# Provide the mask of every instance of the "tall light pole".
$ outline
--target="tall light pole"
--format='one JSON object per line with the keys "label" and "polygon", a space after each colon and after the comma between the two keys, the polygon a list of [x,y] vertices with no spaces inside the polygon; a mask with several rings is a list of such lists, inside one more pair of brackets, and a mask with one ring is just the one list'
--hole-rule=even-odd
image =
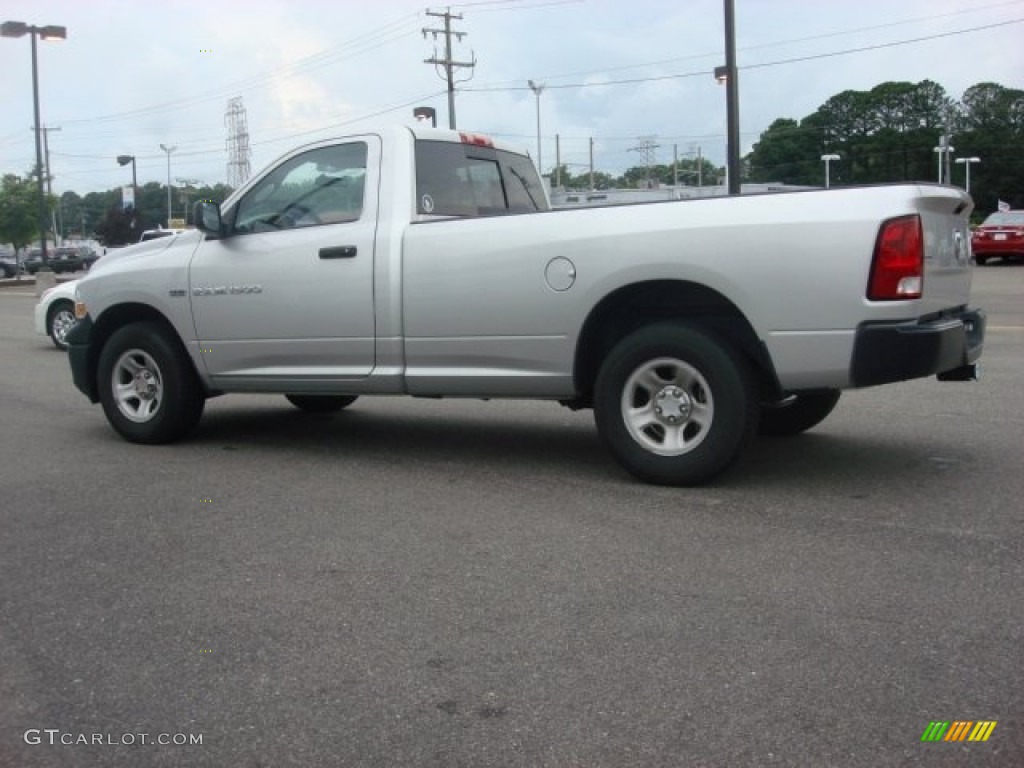
{"label": "tall light pole", "polygon": [[537,150],[538,157],[537,161],[538,171],[543,176],[542,165],[541,132],[541,122],[540,99],[541,94],[545,88],[544,84],[537,83],[533,80],[529,80],[528,84],[530,88],[534,93],[536,97],[536,118]]}
{"label": "tall light pole", "polygon": [[964,164],[966,173],[965,186],[965,191],[970,195],[970,168],[972,163],[980,163],[980,158],[973,156],[972,157],[960,158],[955,160],[955,164]]}
{"label": "tall light pole", "polygon": [[825,187],[827,190],[830,186],[830,163],[833,161],[839,161],[841,158],[839,154],[822,154],[821,159],[825,165]]}
{"label": "tall light pole", "polygon": [[119,155],[116,159],[119,165],[124,166],[130,162],[132,166],[132,177],[133,181],[132,188],[132,216],[130,228],[134,230],[139,219],[138,214],[138,204],[139,204],[137,183],[136,166],[136,157],[133,155]]}
{"label": "tall light pole", "polygon": [[35,144],[36,156],[36,169],[39,203],[38,225],[40,230],[42,264],[40,271],[50,272],[46,240],[47,208],[43,178],[43,164],[41,140],[42,126],[40,111],[37,56],[37,36],[45,40],[66,40],[67,32],[66,27],[54,25],[39,27],[22,22],[7,21],[0,24],[0,36],[16,38],[29,34],[31,41],[31,55],[33,86]]}
{"label": "tall light pole", "polygon": [[133,191],[133,201],[132,205],[134,210],[137,210],[138,204],[137,178],[136,171],[136,157],[127,155],[119,155],[116,159],[119,165],[124,166],[130,162],[132,165],[132,173],[133,183],[132,187]]}
{"label": "tall light pole", "polygon": [[170,154],[177,149],[177,146],[168,146],[161,143],[160,148],[167,153],[167,227],[170,228],[170,222],[172,215],[171,177]]}

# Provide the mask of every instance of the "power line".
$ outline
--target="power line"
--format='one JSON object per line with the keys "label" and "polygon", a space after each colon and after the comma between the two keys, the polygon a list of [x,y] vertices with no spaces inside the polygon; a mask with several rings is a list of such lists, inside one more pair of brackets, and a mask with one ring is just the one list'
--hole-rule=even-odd
{"label": "power line", "polygon": [[[918,43],[1002,27],[1024,22],[1024,17],[986,25],[903,40],[877,44],[756,64],[750,64],[738,67],[740,71],[765,68],[787,64],[816,60]],[[712,73],[707,70],[700,70],[683,73],[593,82],[558,84],[546,84],[547,89],[579,89],[680,79],[695,77],[705,77]],[[530,90],[525,86],[461,88],[462,92],[508,92]]]}
{"label": "power line", "polygon": [[131,110],[89,118],[63,120],[63,124],[75,124],[103,122],[142,118],[191,105],[218,100],[231,93],[252,90],[271,82],[327,66],[370,51],[413,34],[418,30],[419,13],[409,15],[345,42],[333,48],[304,58],[283,67],[221,86],[201,94],[146,106]]}

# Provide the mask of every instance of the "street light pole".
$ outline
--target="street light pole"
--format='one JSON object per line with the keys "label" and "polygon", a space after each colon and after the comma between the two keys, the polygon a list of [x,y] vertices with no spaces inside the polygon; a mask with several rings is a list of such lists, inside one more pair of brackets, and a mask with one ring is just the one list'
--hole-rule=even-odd
{"label": "street light pole", "polygon": [[529,80],[528,84],[530,88],[534,93],[536,97],[536,123],[537,145],[537,161],[538,171],[543,177],[542,165],[541,132],[541,122],[540,99],[541,94],[545,88],[545,85],[537,83],[533,80]]}
{"label": "street light pole", "polygon": [[949,144],[949,136],[941,135],[939,146],[933,148],[933,150],[938,156],[938,182],[941,184],[945,178],[945,183],[951,183],[950,164],[950,157],[955,152],[955,148]]}
{"label": "street light pole", "polygon": [[827,190],[830,186],[830,162],[835,161],[839,161],[841,158],[839,154],[833,154],[825,154],[821,156],[821,160],[824,161],[825,167],[825,187]]}
{"label": "street light pole", "polygon": [[171,228],[170,222],[172,217],[171,173],[170,158],[171,153],[177,149],[177,145],[169,146],[161,143],[160,148],[167,153],[167,229]]}
{"label": "street light pole", "polygon": [[971,157],[959,158],[954,161],[957,164],[964,164],[966,173],[965,184],[965,190],[968,195],[970,194],[970,170],[971,164],[980,162],[980,158],[973,156]]}
{"label": "street light pole", "polygon": [[37,55],[37,36],[41,36],[44,40],[53,40],[66,39],[67,32],[65,27],[54,25],[39,27],[22,22],[6,21],[0,27],[0,36],[16,38],[29,34],[31,42],[31,56],[33,87],[35,146],[36,156],[36,171],[39,201],[38,220],[41,244],[41,266],[39,271],[50,272],[46,237],[47,217],[47,205],[43,177],[43,164],[41,135],[43,130],[40,113]]}

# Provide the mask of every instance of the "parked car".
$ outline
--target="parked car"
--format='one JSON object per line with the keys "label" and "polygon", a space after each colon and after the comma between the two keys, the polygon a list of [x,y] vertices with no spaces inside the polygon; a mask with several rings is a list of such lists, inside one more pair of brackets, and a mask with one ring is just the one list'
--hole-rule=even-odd
{"label": "parked car", "polygon": [[[71,247],[62,247],[48,252],[48,261],[51,269],[56,273],[77,271],[83,268],[83,263],[77,248]],[[42,266],[42,257],[40,249],[31,249],[24,263],[24,268],[30,274],[35,275]]]}
{"label": "parked car", "polygon": [[97,253],[94,249],[88,246],[79,246],[78,251],[84,269],[88,270],[96,261],[100,259],[102,254]]}
{"label": "parked car", "polygon": [[37,333],[49,336],[57,348],[63,350],[67,349],[66,335],[75,322],[74,307],[74,295],[78,280],[72,280],[60,284],[44,292],[35,308],[34,315],[35,326]]}
{"label": "parked car", "polygon": [[980,226],[975,229],[972,235],[972,247],[975,261],[979,266],[984,264],[991,258],[1000,257],[1007,261],[1012,258],[1024,259],[1024,210],[999,211],[988,216]]}
{"label": "parked car", "polygon": [[167,229],[160,228],[156,229],[143,231],[139,242],[145,242],[151,240],[179,234],[186,230],[180,229]]}
{"label": "parked car", "polygon": [[84,264],[79,247],[58,247],[50,255],[50,263],[51,267],[55,273],[68,272],[75,272],[84,268]]}
{"label": "parked car", "polygon": [[4,278],[10,278],[16,276],[20,267],[16,255],[10,252],[5,252],[0,255],[0,275]]}

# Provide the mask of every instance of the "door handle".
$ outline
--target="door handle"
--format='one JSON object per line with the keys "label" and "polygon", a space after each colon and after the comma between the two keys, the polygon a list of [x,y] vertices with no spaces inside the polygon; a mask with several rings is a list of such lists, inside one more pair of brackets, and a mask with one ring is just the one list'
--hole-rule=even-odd
{"label": "door handle", "polygon": [[357,254],[357,246],[341,246],[322,248],[319,251],[319,259],[325,259],[354,258]]}

